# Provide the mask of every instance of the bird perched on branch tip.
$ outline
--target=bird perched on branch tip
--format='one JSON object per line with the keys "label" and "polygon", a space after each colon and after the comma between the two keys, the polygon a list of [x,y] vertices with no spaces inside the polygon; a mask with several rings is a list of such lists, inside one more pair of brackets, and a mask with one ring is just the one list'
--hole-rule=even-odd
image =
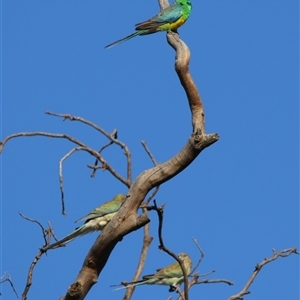
{"label": "bird perched on branch tip", "polygon": [[172,5],[167,8],[163,10],[158,14],[150,19],[146,21],[136,24],[135,32],[104,47],[106,48],[110,48],[118,44],[128,40],[136,36],[152,34],[157,32],[164,31],[175,31],[186,22],[190,15],[192,7],[191,0],[176,0]]}

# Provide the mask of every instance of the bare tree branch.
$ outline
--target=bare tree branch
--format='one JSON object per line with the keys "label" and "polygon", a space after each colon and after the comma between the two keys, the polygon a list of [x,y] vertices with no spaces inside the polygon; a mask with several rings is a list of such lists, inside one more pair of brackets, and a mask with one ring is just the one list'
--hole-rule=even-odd
{"label": "bare tree branch", "polygon": [[20,212],[19,211],[19,215],[26,220],[30,222],[32,222],[38,224],[42,231],[42,234],[46,245],[47,241],[46,237],[47,235],[47,230],[45,230],[41,223],[39,221],[32,219],[28,217],[27,217]]}
{"label": "bare tree branch", "polygon": [[179,264],[181,268],[183,274],[184,280],[184,298],[182,295],[180,289],[180,287],[178,287],[178,291],[184,300],[188,300],[189,299],[188,290],[188,279],[189,273],[188,275],[183,262],[183,261],[177,257],[177,255],[165,246],[163,239],[162,233],[163,221],[163,211],[164,207],[157,207],[156,201],[154,199],[154,209],[157,213],[159,221],[158,231],[159,243],[160,241],[159,249],[163,250],[165,252],[175,259]]}
{"label": "bare tree branch", "polygon": [[124,153],[127,158],[127,181],[129,182],[128,187],[129,187],[132,181],[131,157],[130,151],[129,150],[125,143],[122,142],[117,139],[117,131],[116,129],[110,134],[100,127],[94,123],[81,117],[77,116],[73,116],[69,114],[60,114],[47,111],[45,113],[52,116],[55,116],[63,118],[64,120],[68,119],[71,121],[77,121],[85,124],[90,126],[101,133],[102,134],[108,139],[115,144],[119,145],[123,150],[124,148]]}
{"label": "bare tree branch", "polygon": [[71,136],[64,134],[58,134],[42,132],[20,132],[22,133],[18,133],[10,135],[3,140],[0,144],[0,153],[1,153],[5,145],[10,139],[20,137],[45,136],[43,137],[59,138],[66,139],[76,144],[81,147],[77,150],[82,150],[87,152],[94,156],[95,157],[101,162],[103,167],[102,168],[109,171],[113,176],[124,184],[128,187],[130,187],[130,180],[126,179],[123,177],[113,169],[99,153],[95,150],[91,148],[90,148],[80,141]]}
{"label": "bare tree branch", "polygon": [[[212,284],[221,283],[225,283],[229,285],[233,285],[233,282],[230,281],[226,279],[208,279],[198,280],[199,276],[198,274],[195,274],[191,280],[190,279],[188,288],[190,289],[190,287],[196,284]],[[176,299],[179,300],[183,300],[182,296],[180,296]]]}
{"label": "bare tree branch", "polygon": [[215,270],[211,270],[211,271],[201,274],[197,274],[199,278],[200,277],[205,277],[212,274],[216,272]]}
{"label": "bare tree branch", "polygon": [[[10,135],[0,143],[0,153],[9,139],[22,136],[41,136],[67,139],[78,146],[66,154],[60,161],[60,186],[62,198],[62,212],[65,213],[62,167],[63,162],[76,151],[85,151],[96,157],[95,166],[88,166],[93,169],[92,177],[97,169],[107,170],[117,179],[130,188],[128,193],[129,197],[116,215],[99,236],[87,255],[78,276],[68,290],[63,299],[83,299],[98,278],[117,243],[121,241],[123,237],[135,230],[144,227],[144,240],[139,263],[134,278],[138,279],[142,271],[150,244],[152,240],[149,231],[149,221],[147,207],[143,205],[143,213],[138,216],[137,211],[148,193],[153,189],[154,191],[147,201],[147,205],[157,192],[160,185],[174,177],[192,163],[204,149],[216,142],[219,138],[217,134],[205,134],[205,127],[204,110],[201,98],[189,71],[190,52],[187,46],[179,37],[178,32],[167,32],[167,41],[176,52],[175,63],[175,69],[182,86],[185,91],[191,112],[192,134],[183,149],[176,155],[166,162],[158,165],[145,143],[143,145],[153,163],[154,167],[141,173],[132,184],[131,155],[126,145],[118,140],[116,129],[111,135],[95,124],[85,119],[67,114],[58,114],[46,111],[46,114],[72,121],[78,121],[95,129],[111,141],[97,151],[91,148],[69,135],[40,132],[26,132]],[[224,283],[232,285],[231,281],[224,279],[207,279],[199,280],[199,275],[194,273],[192,280],[188,282],[188,275],[181,260],[171,251],[165,247],[162,235],[163,217],[163,208],[158,208],[154,202],[159,218],[159,230],[160,248],[177,260],[182,270],[184,277],[184,297],[181,293],[179,298],[188,300],[188,290],[193,284],[216,283]],[[101,155],[102,151],[113,144],[120,146],[124,151],[127,158],[127,178],[122,177]],[[287,257],[292,254],[299,254],[296,248],[290,248],[277,252],[273,249],[273,257],[264,259],[260,264],[256,265],[255,269],[245,286],[238,294],[231,296],[229,300],[241,299],[245,295],[250,293],[249,288],[264,265],[275,260],[280,257]],[[41,250],[36,256],[30,267],[26,286],[21,299],[27,299],[28,292],[32,283],[32,277],[34,268],[42,254]],[[42,228],[45,242],[54,234],[52,228],[45,230],[38,221],[25,217],[20,213],[23,218],[36,223]],[[200,259],[191,274],[197,269],[204,257],[204,253],[195,239],[201,254]],[[127,289],[124,299],[129,300],[134,290]],[[167,0],[159,0],[161,8],[165,8],[169,5]],[[99,161],[102,166],[97,166]]]}
{"label": "bare tree branch", "polygon": [[[42,255],[44,252],[40,250],[37,255],[36,255],[29,268],[28,272],[26,285],[22,294],[22,300],[26,300],[27,299],[27,295],[32,284],[32,280],[34,268],[40,259]],[[49,231],[45,230],[41,223],[39,221],[29,218],[25,216],[21,213],[19,211],[20,216],[25,219],[31,222],[38,224],[42,230],[44,240],[47,245],[46,235],[52,230]]]}
{"label": "bare tree branch", "polygon": [[10,139],[21,137],[43,136],[47,137],[56,138],[63,138],[67,139],[72,142],[80,146],[85,147],[85,145],[73,137],[65,134],[58,134],[43,132],[19,132],[21,133],[12,134],[6,137],[4,140],[0,142],[0,153],[2,152],[5,145]]}
{"label": "bare tree branch", "polygon": [[[108,164],[98,152],[88,147],[83,143],[68,135],[62,134],[50,134],[41,132],[27,133],[21,133],[9,136],[0,145],[0,151],[9,139],[19,136],[35,136],[39,135],[67,139],[79,146],[99,160],[103,166],[106,166],[110,173],[127,186],[129,187],[128,195],[130,196],[124,203],[118,212],[105,228],[97,239],[87,255],[80,271],[73,284],[72,283],[63,299],[83,299],[90,289],[96,282],[110,255],[116,245],[125,236],[131,232],[144,226],[150,221],[146,213],[137,216],[137,211],[148,192],[172,178],[190,165],[204,149],[216,142],[220,137],[216,134],[206,134],[204,126],[204,114],[203,105],[197,89],[189,72],[190,51],[184,42],[180,40],[178,34],[170,31],[167,35],[168,41],[176,51],[175,64],[175,69],[179,78],[180,82],[186,93],[192,117],[192,133],[182,150],[167,161],[142,172],[131,185],[131,174],[127,174],[127,180],[121,176]],[[69,115],[61,115],[63,118],[82,122],[97,129],[105,135],[95,124],[78,117],[73,117]],[[187,277],[185,273],[185,300],[187,300]],[[113,140],[113,138],[106,133],[108,139]],[[160,0],[162,4],[168,2]]]}
{"label": "bare tree branch", "polygon": [[[73,154],[74,152],[82,150],[86,150],[82,147],[76,147],[71,150],[60,160],[59,165],[59,178],[61,194],[62,206],[62,214],[65,215],[66,215],[65,210],[64,195],[63,182],[63,162]],[[97,167],[93,166],[87,166],[94,169],[94,171],[99,168],[106,170],[107,169],[111,168],[111,170],[114,170],[110,167],[109,167],[107,163],[102,163],[102,165]],[[121,182],[122,181],[122,177],[117,173],[115,173],[114,176],[118,178]],[[113,143],[113,142],[108,143],[110,144],[105,145],[102,149],[102,150],[109,145]],[[101,153],[101,148],[99,152],[99,156]],[[100,160],[96,160],[97,163]],[[92,173],[91,177],[93,175]]]}
{"label": "bare tree branch", "polygon": [[195,284],[210,284],[221,283],[225,283],[229,285],[233,285],[234,284],[233,282],[226,279],[207,279],[199,280],[197,279],[193,284],[193,281],[191,281],[191,286]]}
{"label": "bare tree branch", "polygon": [[[137,281],[140,277],[142,273],[146,261],[146,257],[151,243],[153,239],[154,238],[150,236],[150,225],[149,223],[144,226],[144,233],[143,244],[141,253],[137,269],[132,280],[130,281]],[[126,292],[123,298],[123,300],[127,300],[131,299],[132,296],[135,289],[135,288],[136,287],[132,286],[126,289]],[[143,213],[148,214],[146,208],[143,208]]]}
{"label": "bare tree branch", "polygon": [[83,118],[78,116],[74,116],[69,114],[62,114],[46,111],[45,113],[52,116],[55,116],[63,118],[64,120],[77,121],[81,122],[92,127],[93,128],[98,131],[105,136],[105,137],[121,147],[123,150],[126,146],[126,145],[116,139],[115,139],[113,134],[110,134],[100,127],[92,122]]}
{"label": "bare tree branch", "polygon": [[[102,146],[98,152],[100,155],[102,151],[110,146],[114,144],[113,141],[110,141],[110,142],[103,146]],[[113,138],[117,139],[117,131],[115,128],[114,131],[110,134]],[[95,174],[96,170],[95,168],[91,174],[91,177],[95,177]],[[98,160],[95,160],[95,161],[94,165],[97,166],[98,164]]]}
{"label": "bare tree branch", "polygon": [[200,246],[198,242],[195,238],[192,238],[198,249],[200,253],[200,257],[196,265],[192,271],[191,270],[191,274],[193,274],[197,268],[198,268],[204,257],[204,253]]}
{"label": "bare tree branch", "polygon": [[[142,206],[147,207],[152,199],[153,199],[158,192],[160,186],[156,186],[152,193],[151,194],[140,207],[142,208]],[[155,167],[156,165],[157,167],[157,162],[153,154],[152,154],[145,141],[143,141],[141,142],[146,152],[149,156]]]}
{"label": "bare tree branch", "polygon": [[37,255],[35,257],[33,261],[30,266],[28,273],[26,285],[22,294],[22,300],[26,300],[27,299],[27,295],[32,284],[32,279],[34,267],[35,267],[41,257],[43,253],[42,251],[39,251]]}
{"label": "bare tree branch", "polygon": [[[203,106],[198,92],[189,72],[188,66],[190,57],[190,53],[186,45],[178,39],[178,35],[174,33],[168,33],[168,39],[170,37],[172,45],[176,50],[175,68],[183,87],[186,92],[190,107],[192,116],[193,132],[183,149],[179,153],[169,160],[141,173],[132,184],[128,192],[129,197],[124,203],[118,212],[108,225],[104,229],[90,250],[76,279],[62,299],[83,299],[98,278],[116,244],[127,234],[145,225],[150,220],[145,214],[137,215],[136,212],[149,191],[174,177],[192,163],[197,156],[206,148],[216,142],[220,137],[216,134],[205,134],[204,127],[204,119]],[[174,34],[177,38],[172,37]]]}
{"label": "bare tree branch", "polygon": [[[46,237],[47,242],[46,243],[42,248],[43,248],[49,245],[51,241],[51,237],[53,237],[55,241],[58,241],[59,240],[56,236],[53,228],[50,222],[48,220],[48,224],[49,228],[47,229],[45,229],[45,234],[47,238]],[[62,246],[64,246],[63,244]]]}
{"label": "bare tree branch", "polygon": [[154,165],[155,167],[157,164],[157,163],[155,159],[147,145],[145,141],[143,141],[141,142],[147,154],[148,154]]}
{"label": "bare tree branch", "polygon": [[[5,273],[1,276],[0,280],[0,284],[4,283],[5,282],[9,282],[9,283],[15,294],[17,298],[19,298],[16,290],[14,287],[12,279],[10,275],[10,274],[7,273],[7,272],[3,272]],[[0,295],[1,297],[1,292]]]}
{"label": "bare tree branch", "polygon": [[273,256],[269,258],[265,258],[261,263],[256,265],[254,270],[249,279],[241,291],[237,294],[233,295],[228,298],[228,300],[239,300],[244,298],[241,298],[245,295],[250,294],[249,288],[256,278],[256,277],[262,268],[267,264],[274,261],[280,257],[284,258],[289,256],[292,254],[299,254],[299,253],[296,248],[292,247],[294,248],[290,248],[279,251],[281,252],[276,252],[274,248],[272,251],[273,251]]}
{"label": "bare tree branch", "polygon": [[[199,277],[203,277],[211,274],[215,272],[215,270],[213,270],[207,273],[199,275],[200,274],[193,274],[197,268],[198,268],[204,257],[204,253],[199,244],[195,238],[193,238],[193,240],[197,247],[200,253],[200,257],[198,261],[198,262],[194,268],[190,273],[193,278],[188,282],[188,290],[194,285],[198,284],[202,284],[207,283],[205,284],[212,283],[225,283],[229,285],[233,285],[233,282],[226,279],[207,279],[199,280]],[[181,295],[176,299],[178,300],[182,300],[184,299]]]}
{"label": "bare tree branch", "polygon": [[81,147],[76,147],[71,150],[60,160],[59,165],[59,178],[61,194],[62,208],[62,214],[65,215],[66,215],[65,210],[64,196],[63,179],[63,162],[75,152],[84,149]]}
{"label": "bare tree branch", "polygon": [[155,188],[149,197],[148,197],[144,203],[147,205],[149,204],[149,203],[155,196],[159,190],[159,187],[161,186],[159,186],[155,187]]}
{"label": "bare tree branch", "polygon": [[[150,237],[150,228],[149,223],[144,226],[144,232],[143,245],[138,265],[136,272],[132,280],[130,281],[137,281],[141,275],[146,261],[146,256],[148,252],[151,243],[154,237]],[[135,286],[129,286],[131,287],[127,287],[123,300],[127,300],[131,299],[135,289]],[[142,145],[152,161],[154,165],[157,165],[156,160],[147,146],[145,141],[142,141]],[[147,205],[159,190],[159,186],[157,186],[154,190],[153,192],[146,201]],[[146,207],[141,207],[144,213],[148,215],[148,211]]]}

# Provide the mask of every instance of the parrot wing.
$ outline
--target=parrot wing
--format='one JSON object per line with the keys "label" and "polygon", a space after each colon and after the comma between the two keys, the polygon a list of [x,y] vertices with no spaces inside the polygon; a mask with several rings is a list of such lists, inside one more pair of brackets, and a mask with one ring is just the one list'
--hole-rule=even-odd
{"label": "parrot wing", "polygon": [[114,212],[118,211],[122,203],[126,198],[126,196],[121,194],[119,194],[113,199],[104,203],[103,204],[92,211],[87,215],[75,221],[76,222],[82,221],[86,220],[87,221],[96,218],[104,216],[108,214],[114,213]]}
{"label": "parrot wing", "polygon": [[147,275],[143,276],[144,281],[145,280],[153,278],[161,279],[169,277],[170,278],[177,277],[181,277],[182,275],[182,271],[178,262],[176,262],[164,268],[158,269],[156,273],[155,274]]}
{"label": "parrot wing", "polygon": [[164,24],[176,22],[182,15],[182,11],[181,6],[176,3],[174,5],[170,6],[157,15],[150,19],[146,21],[139,23],[136,24],[136,30],[145,30],[145,29],[149,30],[153,29],[155,33],[156,28]]}

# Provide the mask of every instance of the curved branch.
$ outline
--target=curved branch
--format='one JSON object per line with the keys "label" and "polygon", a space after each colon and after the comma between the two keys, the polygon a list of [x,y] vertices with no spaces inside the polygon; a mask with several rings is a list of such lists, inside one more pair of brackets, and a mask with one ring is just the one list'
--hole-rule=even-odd
{"label": "curved branch", "polygon": [[60,114],[47,111],[45,113],[49,115],[60,117],[65,119],[64,120],[68,119],[71,121],[78,121],[90,126],[98,131],[102,134],[108,139],[114,143],[118,145],[123,149],[127,149],[127,146],[123,143],[115,138],[113,134],[110,134],[94,123],[90,121],[78,116],[74,116],[69,114]]}
{"label": "curved branch", "polygon": [[200,135],[205,132],[205,128],[204,109],[202,101],[200,95],[189,71],[190,52],[187,46],[179,37],[178,32],[168,32],[167,36],[167,40],[171,47],[176,51],[175,64],[175,69],[182,85],[186,93],[190,108],[192,116],[192,123],[193,131],[194,135]]}
{"label": "curved branch", "polygon": [[105,228],[92,247],[86,257],[81,270],[66,294],[62,299],[83,299],[90,289],[97,281],[98,277],[105,265],[111,253],[118,242],[129,233],[143,226],[150,221],[146,215],[137,216],[136,212],[147,194],[152,189],[165,182],[175,176],[183,170],[200,154],[202,150],[216,142],[220,137],[216,134],[205,134],[204,125],[204,112],[202,102],[199,94],[190,74],[188,65],[190,57],[190,53],[186,45],[181,41],[176,33],[168,32],[168,40],[171,45],[176,51],[176,59],[175,68],[181,83],[187,95],[192,116],[193,133],[182,150],[172,158],[166,162],[158,165],[141,173],[131,186],[128,195],[130,196],[124,203],[116,215]]}
{"label": "curved branch", "polygon": [[184,285],[184,298],[181,293],[180,288],[180,286],[178,286],[178,292],[179,292],[182,299],[187,300],[189,299],[188,288],[188,278],[189,274],[187,272],[185,268],[184,262],[172,251],[165,246],[163,239],[162,232],[163,222],[163,218],[164,206],[159,208],[157,207],[156,202],[154,199],[154,208],[157,213],[159,221],[158,231],[159,243],[160,243],[159,248],[168,254],[176,260],[179,264],[182,271],[183,276],[184,280],[183,279]]}
{"label": "curved branch", "polygon": [[[179,34],[172,32],[168,32],[167,36],[169,44],[176,50],[175,67],[176,71],[182,86],[186,93],[192,117],[192,134],[183,148],[179,153],[164,163],[160,164],[142,172],[136,179],[132,185],[127,181],[123,177],[121,181],[129,187],[128,197],[116,215],[104,229],[93,245],[86,257],[81,270],[74,282],[69,288],[67,294],[61,299],[83,299],[91,288],[96,282],[110,255],[117,243],[121,241],[123,237],[131,232],[144,226],[150,221],[147,214],[137,215],[137,210],[149,191],[172,178],[189,166],[204,149],[216,142],[220,137],[216,134],[206,134],[204,126],[204,111],[201,99],[195,84],[189,72],[190,51],[184,42],[179,39]],[[107,162],[100,156],[98,152],[90,148],[73,138],[67,135],[57,135],[54,137],[66,138],[80,146],[100,160],[103,165]],[[109,170],[114,176],[120,180],[121,178],[116,176],[116,172],[111,167]],[[168,1],[160,0],[160,5],[167,5]],[[34,135],[47,135],[44,133],[35,133]],[[7,139],[0,146],[0,151]],[[63,116],[70,119],[67,115]],[[85,123],[91,125],[91,122]],[[108,138],[113,139],[110,135]]]}
{"label": "curved branch", "polygon": [[[154,238],[150,236],[150,228],[149,223],[144,226],[144,233],[143,244],[141,253],[137,269],[132,280],[130,281],[137,281],[140,277],[142,273],[146,261],[146,257],[151,243],[153,239]],[[123,300],[127,300],[131,299],[132,296],[135,289],[135,288],[136,287],[132,286],[127,288],[125,294],[123,298]],[[147,214],[148,214],[147,209],[143,207],[143,212]]]}
{"label": "curved branch", "polygon": [[205,255],[198,242],[195,238],[192,238],[198,249],[200,253],[200,256],[198,261],[196,265],[191,272],[192,275],[199,266],[203,259]]}
{"label": "curved branch", "polygon": [[[40,250],[39,250],[38,254],[36,254],[34,259],[31,264],[29,268],[27,278],[26,285],[22,294],[22,300],[26,300],[27,299],[27,295],[32,284],[32,280],[33,274],[34,269],[38,262],[41,258],[44,252]],[[42,231],[45,243],[47,243],[46,238],[47,232],[50,232],[47,230],[45,230],[41,223],[38,221],[25,216],[21,213],[19,211],[20,216],[26,220],[37,224],[39,225]],[[50,226],[50,230],[51,232],[51,228]]]}
{"label": "curved branch", "polygon": [[[195,135],[199,134],[204,133],[205,128],[204,113],[204,109],[200,95],[194,82],[189,72],[190,52],[187,46],[180,38],[178,33],[169,31],[167,34],[167,40],[170,46],[176,51],[175,64],[175,69],[182,85],[186,93],[192,115],[192,120],[193,132]],[[166,9],[169,5],[168,0],[159,0],[159,4],[161,9]]]}
{"label": "curved branch", "polygon": [[288,248],[290,249],[286,249],[279,251],[281,252],[276,252],[273,248],[273,256],[269,258],[265,258],[261,263],[256,265],[254,270],[249,279],[243,288],[238,294],[230,296],[227,300],[237,300],[241,299],[245,295],[250,294],[249,288],[262,268],[267,264],[279,258],[279,257],[283,257],[284,258],[289,256],[292,254],[299,254],[299,253],[296,248]]}
{"label": "curved branch", "polygon": [[68,158],[75,152],[84,148],[81,147],[76,147],[71,150],[62,158],[61,159],[59,163],[59,179],[61,195],[62,207],[62,214],[65,215],[66,215],[65,209],[64,192],[63,174],[63,162]]}
{"label": "curved branch", "polygon": [[[17,292],[15,288],[11,277],[9,273],[5,272],[4,272],[2,276],[0,278],[0,284],[1,284],[5,282],[9,282],[9,283],[15,294],[17,298],[19,298]],[[0,292],[0,296],[2,295]]]}
{"label": "curved branch", "polygon": [[78,116],[74,116],[69,114],[61,114],[55,113],[48,111],[44,112],[49,115],[63,118],[64,120],[68,119],[71,121],[77,121],[85,124],[88,125],[98,131],[102,134],[113,143],[118,145],[119,146],[123,149],[124,149],[124,153],[127,158],[127,179],[130,184],[132,180],[131,157],[131,154],[126,144],[122,142],[117,139],[117,130],[115,129],[112,134],[110,134],[96,124],[90,121]]}
{"label": "curved branch", "polygon": [[141,141],[141,143],[149,157],[150,157],[151,160],[155,167],[157,164],[157,162],[155,158],[148,147],[146,142],[145,141]]}
{"label": "curved branch", "polygon": [[70,141],[79,146],[78,150],[82,150],[88,152],[99,160],[105,168],[107,170],[116,178],[128,187],[130,186],[130,181],[126,179],[123,177],[113,169],[99,153],[95,150],[91,148],[90,148],[80,141],[69,135],[65,134],[58,134],[43,132],[22,132],[10,135],[3,140],[0,144],[0,153],[1,153],[6,143],[11,139],[19,137],[24,137],[41,136],[55,138],[59,138],[66,139]]}

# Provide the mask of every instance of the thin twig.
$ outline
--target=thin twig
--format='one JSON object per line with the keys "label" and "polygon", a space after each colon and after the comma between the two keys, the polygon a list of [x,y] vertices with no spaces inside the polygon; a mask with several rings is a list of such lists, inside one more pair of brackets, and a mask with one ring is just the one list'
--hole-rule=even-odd
{"label": "thin twig", "polygon": [[[28,273],[26,284],[24,290],[22,294],[22,300],[26,300],[27,299],[27,295],[32,284],[32,282],[33,272],[34,268],[44,252],[41,250],[40,250],[37,255],[36,255],[29,268]],[[45,244],[47,244],[47,240],[46,237],[49,232],[51,232],[51,230],[45,230],[41,223],[38,221],[25,216],[21,213],[19,211],[20,216],[25,219],[31,222],[38,224],[42,230],[43,234],[43,237],[45,241]]]}
{"label": "thin twig", "polygon": [[[182,299],[187,300],[189,299],[188,290],[188,275],[190,274],[187,274],[183,261],[177,257],[177,255],[165,246],[163,239],[162,233],[163,221],[163,207],[158,208],[155,199],[154,201],[154,206],[156,211],[158,215],[159,223],[158,229],[159,243],[160,241],[159,249],[160,249],[167,253],[175,259],[179,264],[183,274],[184,280],[184,298],[182,295]],[[181,293],[178,289],[178,291],[180,294],[181,296]]]}
{"label": "thin twig", "polygon": [[90,126],[101,133],[102,134],[108,139],[114,143],[118,145],[123,149],[124,149],[124,153],[127,159],[127,181],[129,182],[128,187],[131,185],[132,179],[131,155],[131,154],[126,144],[122,142],[115,138],[113,134],[110,134],[103,129],[92,122],[81,117],[75,116],[69,115],[71,114],[60,114],[47,111],[45,113],[49,115],[63,118],[64,120],[68,119],[71,121],[78,121]]}
{"label": "thin twig", "polygon": [[68,158],[75,152],[81,150],[85,150],[81,147],[76,147],[71,150],[60,160],[59,165],[59,178],[61,194],[62,208],[62,214],[65,215],[66,215],[65,208],[64,196],[63,179],[63,162]]}
{"label": "thin twig", "polygon": [[[61,194],[62,208],[62,214],[65,215],[66,215],[65,208],[64,195],[63,178],[63,162],[68,158],[74,153],[77,151],[84,150],[86,150],[82,147],[76,147],[71,150],[60,160],[59,165],[59,178]],[[97,162],[99,161],[97,160],[96,160]],[[99,154],[100,156],[100,151]]]}
{"label": "thin twig", "polygon": [[289,256],[292,254],[299,254],[299,253],[296,248],[292,247],[292,248],[285,249],[280,251],[281,252],[276,252],[274,248],[272,251],[273,251],[273,256],[269,258],[265,258],[261,263],[256,265],[254,270],[249,279],[246,283],[242,290],[237,294],[233,295],[228,298],[228,300],[236,300],[241,299],[245,295],[250,294],[249,288],[256,278],[256,277],[262,268],[267,264],[279,258],[279,257],[283,257],[284,258]]}
{"label": "thin twig", "polygon": [[198,280],[193,284],[210,284],[221,283],[225,283],[229,285],[234,285],[234,283],[233,282],[226,279],[204,279],[202,280]]}
{"label": "thin twig", "polygon": [[[191,286],[198,284],[207,284],[214,283],[212,284],[219,283],[225,283],[229,285],[233,285],[234,284],[233,282],[226,279],[208,279],[198,280],[199,276],[199,274],[194,274],[192,279],[189,282],[188,287],[190,290]],[[182,296],[180,296],[176,299],[178,300],[182,300],[183,299]]]}
{"label": "thin twig", "polygon": [[199,277],[205,277],[212,274],[216,272],[215,270],[212,270],[206,273],[200,274],[199,273]]}
{"label": "thin twig", "polygon": [[0,281],[1,284],[7,281],[7,283],[8,281],[15,294],[17,298],[19,298],[16,290],[13,284],[11,276],[7,272],[3,272],[5,273],[1,276]]}
{"label": "thin twig", "polygon": [[[189,288],[194,285],[198,284],[202,284],[207,283],[205,284],[212,283],[228,283],[226,284],[231,285],[235,284],[233,282],[226,279],[207,279],[199,280],[199,277],[202,277],[207,276],[215,272],[215,270],[213,270],[206,273],[200,275],[198,274],[194,274],[192,280],[189,281]],[[205,255],[204,252],[198,242],[195,238],[192,238],[198,249],[200,253],[200,257],[195,267],[191,273],[192,275],[198,267],[202,261]],[[181,300],[180,296],[177,300]]]}
{"label": "thin twig", "polygon": [[150,204],[149,203],[154,197],[158,192],[160,187],[161,186],[159,186],[155,187],[155,188],[151,194],[142,205],[145,204],[146,206]]}
{"label": "thin twig", "polygon": [[111,135],[103,129],[92,122],[81,117],[70,115],[72,114],[61,114],[48,111],[45,111],[45,114],[52,116],[54,116],[59,117],[64,119],[64,121],[67,120],[74,121],[78,121],[85,124],[90,126],[101,133],[102,134],[108,139],[111,140],[123,148],[123,143],[119,141],[114,141]]}
{"label": "thin twig", "polygon": [[32,284],[32,280],[33,272],[34,268],[38,262],[44,252],[40,250],[36,256],[35,257],[33,261],[30,266],[28,273],[27,280],[24,290],[22,294],[22,300],[26,300],[27,299],[27,295]]}
{"label": "thin twig", "polygon": [[10,139],[20,137],[42,136],[46,137],[66,139],[76,144],[81,147],[83,147],[80,149],[89,153],[95,157],[101,162],[104,167],[105,165],[105,170],[107,170],[116,178],[128,187],[130,187],[130,184],[131,180],[127,180],[113,169],[97,151],[91,148],[90,148],[80,141],[71,136],[64,134],[57,134],[42,132],[20,132],[22,133],[18,133],[10,135],[3,140],[0,144],[0,154],[3,149],[4,146]]}
{"label": "thin twig", "polygon": [[53,138],[60,138],[67,139],[72,142],[80,146],[85,147],[86,147],[83,143],[71,136],[64,134],[59,134],[43,132],[21,132],[13,134],[12,134],[8,136],[1,142],[0,143],[0,153],[1,153],[6,143],[11,139],[19,137],[24,137],[41,136]]}
{"label": "thin twig", "polygon": [[19,215],[26,220],[30,222],[31,222],[35,223],[39,225],[42,231],[43,239],[44,237],[45,244],[47,243],[47,239],[46,238],[47,234],[46,231],[43,226],[40,222],[34,219],[27,217],[20,212],[19,211]]}
{"label": "thin twig", "polygon": [[[115,143],[113,141],[112,142],[111,140],[110,142],[103,146],[102,146],[98,152],[100,155],[102,151]],[[110,135],[114,137],[116,140],[117,138],[117,131],[115,128],[114,130]],[[93,177],[95,177],[96,169],[94,169],[90,176]],[[98,161],[97,158],[94,164],[96,166],[98,165]]]}
{"label": "thin twig", "polygon": [[[157,167],[157,162],[147,145],[145,141],[143,141],[141,142],[146,152],[149,156],[155,167],[156,165]],[[148,198],[142,205],[146,205],[147,206],[151,200],[152,200],[159,190],[160,186],[156,186],[154,190],[150,196]]]}
{"label": "thin twig", "polygon": [[48,220],[48,224],[49,228],[45,230],[45,234],[47,237],[47,242],[43,248],[49,245],[51,241],[51,237],[52,237],[56,240],[54,241],[58,241],[58,239],[55,234],[54,230],[50,222]]}
{"label": "thin twig", "polygon": [[200,264],[202,260],[204,257],[204,253],[200,246],[198,242],[195,238],[192,238],[198,249],[200,253],[200,257],[196,265],[192,271],[191,274],[193,274]]}
{"label": "thin twig", "polygon": [[142,144],[146,152],[150,158],[154,165],[155,166],[157,166],[157,162],[150,150],[147,145],[145,141],[141,141]]}
{"label": "thin twig", "polygon": [[[153,239],[154,238],[150,236],[150,225],[149,223],[144,226],[144,233],[143,244],[141,253],[137,269],[132,280],[133,281],[137,281],[140,277],[144,268],[145,263],[146,261],[146,257],[149,250],[150,245]],[[123,298],[123,300],[127,300],[131,299],[132,296],[135,289],[135,288],[136,287],[132,286],[126,289],[126,292]],[[147,208],[143,208],[143,213],[148,214]]]}
{"label": "thin twig", "polygon": [[177,294],[178,292],[180,296],[180,298],[184,300],[185,298],[180,289],[180,286],[178,286],[176,290]]}

